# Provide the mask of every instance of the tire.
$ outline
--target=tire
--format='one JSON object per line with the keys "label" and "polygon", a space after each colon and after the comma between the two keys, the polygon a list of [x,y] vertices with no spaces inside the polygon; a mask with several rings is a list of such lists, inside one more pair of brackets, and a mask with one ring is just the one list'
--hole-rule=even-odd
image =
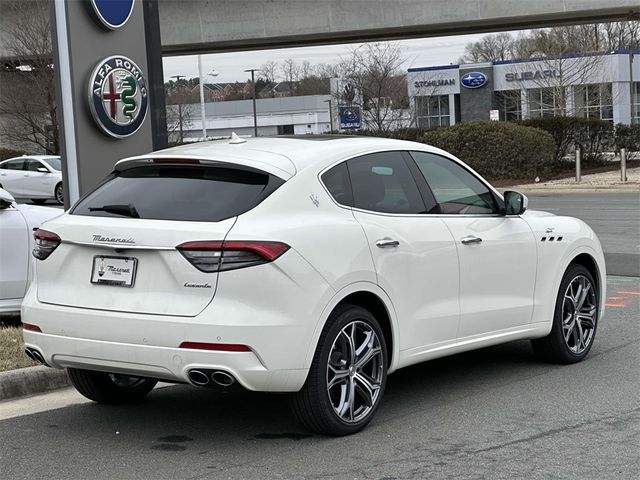
{"label": "tire", "polygon": [[567,364],[575,363],[584,359],[589,352],[594,342],[598,321],[599,301],[599,293],[591,273],[583,265],[573,264],[567,270],[560,285],[556,301],[552,328],[549,334],[543,338],[532,340],[532,346],[537,355],[543,359],[554,363]]}
{"label": "tire", "polygon": [[58,183],[55,188],[54,191],[54,197],[57,203],[61,205],[65,204],[64,203],[64,192],[62,183]]}
{"label": "tire", "polygon": [[31,200],[34,204],[41,205],[45,203],[46,201],[46,199],[31,199]]}
{"label": "tire", "polygon": [[87,398],[96,402],[106,404],[121,404],[138,402],[150,392],[156,384],[157,380],[98,372],[92,371],[69,368],[67,372],[72,383],[78,392]]}
{"label": "tire", "polygon": [[[371,421],[379,406],[386,386],[387,370],[387,350],[384,336],[377,320],[368,310],[354,305],[341,305],[331,314],[321,334],[306,382],[301,390],[290,397],[290,403],[293,413],[303,426],[312,431],[326,435],[339,436],[352,434],[361,430]],[[355,338],[355,342],[349,341],[349,337]]]}

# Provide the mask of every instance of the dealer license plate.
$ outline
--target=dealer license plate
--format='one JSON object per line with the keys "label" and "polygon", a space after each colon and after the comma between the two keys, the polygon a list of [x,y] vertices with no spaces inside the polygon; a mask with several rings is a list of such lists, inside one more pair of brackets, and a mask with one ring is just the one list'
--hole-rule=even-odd
{"label": "dealer license plate", "polygon": [[132,257],[94,256],[91,278],[91,283],[127,287],[132,287],[134,283],[137,264],[137,259]]}

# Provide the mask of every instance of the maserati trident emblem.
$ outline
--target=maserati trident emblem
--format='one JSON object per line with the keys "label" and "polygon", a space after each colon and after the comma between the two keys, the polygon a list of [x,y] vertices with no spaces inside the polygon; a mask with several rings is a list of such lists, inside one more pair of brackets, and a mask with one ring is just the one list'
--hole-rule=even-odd
{"label": "maserati trident emblem", "polygon": [[145,78],[140,68],[131,60],[124,56],[118,55],[106,58],[97,64],[90,77],[89,90],[89,104],[93,118],[104,133],[115,138],[122,138],[130,136],[140,128],[146,116],[148,105],[148,93]]}

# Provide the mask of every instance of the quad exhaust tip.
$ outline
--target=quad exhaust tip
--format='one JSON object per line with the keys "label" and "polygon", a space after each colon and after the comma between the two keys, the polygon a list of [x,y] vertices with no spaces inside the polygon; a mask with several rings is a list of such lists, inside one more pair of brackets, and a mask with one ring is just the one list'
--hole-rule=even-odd
{"label": "quad exhaust tip", "polygon": [[45,366],[49,366],[46,362],[42,354],[38,350],[33,348],[29,347],[25,348],[25,354],[31,359]]}
{"label": "quad exhaust tip", "polygon": [[198,369],[193,369],[188,371],[188,377],[191,383],[197,386],[206,387],[221,387],[225,388],[230,387],[236,383],[236,380],[234,376],[222,370]]}

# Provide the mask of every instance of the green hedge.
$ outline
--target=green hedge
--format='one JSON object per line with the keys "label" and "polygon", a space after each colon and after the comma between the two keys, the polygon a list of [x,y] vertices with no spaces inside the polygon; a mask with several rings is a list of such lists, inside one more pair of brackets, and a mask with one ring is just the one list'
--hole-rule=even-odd
{"label": "green hedge", "polygon": [[539,129],[516,124],[511,122],[476,121],[462,123],[449,127],[426,132],[422,138],[423,142],[443,149],[458,157],[482,175],[492,179],[517,179],[541,176],[550,171],[554,163],[555,145],[553,137],[548,133]]}
{"label": "green hedge", "polygon": [[615,140],[616,150],[620,151],[620,148],[625,148],[629,151],[640,151],[640,124],[627,125],[623,124],[619,124],[615,126]]}
{"label": "green hedge", "polygon": [[519,124],[545,130],[553,137],[555,144],[555,160],[560,161],[566,154],[573,154],[577,145],[581,148],[584,161],[599,163],[604,159],[603,151],[613,150],[615,145],[614,130],[613,125],[609,122],[604,120],[559,116],[546,118],[533,118],[518,122]]}

